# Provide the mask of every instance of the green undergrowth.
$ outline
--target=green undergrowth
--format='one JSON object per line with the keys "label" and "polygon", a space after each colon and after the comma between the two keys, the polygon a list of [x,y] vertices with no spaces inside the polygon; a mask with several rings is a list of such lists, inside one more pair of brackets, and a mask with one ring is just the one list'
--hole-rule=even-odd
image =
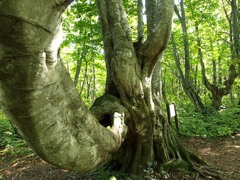
{"label": "green undergrowth", "polygon": [[192,137],[193,136],[208,137],[210,138],[226,136],[234,134],[240,132],[240,108],[236,106],[234,107],[225,107],[217,111],[210,107],[206,107],[206,112],[203,116],[202,114],[192,110],[188,110],[187,108],[177,108],[179,127],[180,131],[180,135],[184,136],[188,136]]}
{"label": "green undergrowth", "polygon": [[[231,135],[235,133],[240,133],[240,108],[236,106],[234,107],[227,107],[217,111],[209,107],[206,109],[206,113],[203,115],[189,108],[183,107],[177,107],[177,114],[181,136],[195,137],[196,136],[210,138],[214,138]],[[7,161],[11,159],[33,153],[33,152],[29,147],[24,140],[21,139],[19,135],[15,132],[10,123],[1,110],[0,113],[0,161]],[[78,174],[79,178],[81,179],[92,177],[99,179],[113,180],[118,179],[118,180],[123,179],[136,179],[126,174],[122,174],[118,172],[115,172],[103,170],[101,171],[85,174]],[[144,171],[145,179],[168,179],[169,175],[165,171],[161,170],[156,173],[154,166],[154,164],[150,164]]]}
{"label": "green undergrowth", "polygon": [[7,157],[11,156],[12,158],[26,154],[30,153],[32,151],[23,139],[15,132],[10,123],[1,110],[0,113],[0,150],[1,160],[4,160],[5,157]]}

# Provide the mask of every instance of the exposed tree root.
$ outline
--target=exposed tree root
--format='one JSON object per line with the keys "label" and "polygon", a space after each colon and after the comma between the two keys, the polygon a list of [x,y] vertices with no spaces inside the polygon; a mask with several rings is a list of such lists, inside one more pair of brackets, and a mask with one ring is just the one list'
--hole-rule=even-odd
{"label": "exposed tree root", "polygon": [[[154,154],[154,158],[149,162],[151,166],[142,167],[142,165],[139,166],[140,159],[146,157],[146,153],[137,154],[137,150],[141,142],[138,142],[138,138],[137,138],[130,133],[128,134],[126,139],[119,151],[113,154],[113,163],[109,163],[108,166],[113,167],[109,169],[123,173],[135,174],[136,179],[146,179],[142,177],[149,177],[149,174],[157,179],[166,179],[167,176],[163,174],[166,173],[171,174],[174,172],[179,172],[183,174],[187,174],[188,179],[205,179],[210,180],[215,179],[219,180],[221,178],[218,171],[208,166],[206,162],[199,157],[193,153],[187,150],[177,138],[172,130],[171,123],[163,116],[159,113],[157,117],[158,121],[155,129],[155,133],[153,139]],[[107,94],[97,99],[91,110],[99,120],[104,126],[113,126],[113,120],[112,118],[115,111],[120,112],[126,114],[125,120],[131,119],[131,116],[128,110],[124,107],[119,99],[113,96]],[[149,147],[150,143],[144,145]],[[131,130],[131,125],[129,125],[129,126]]]}
{"label": "exposed tree root", "polygon": [[220,171],[219,173],[218,171],[214,169],[209,166],[203,166],[197,167],[197,165],[194,165],[196,166],[192,169],[195,171],[202,177],[206,179],[210,179],[208,180],[215,179],[220,180],[222,179],[220,175]]}
{"label": "exposed tree root", "polygon": [[[221,172],[207,165],[207,163],[198,157],[190,153],[192,157],[195,157],[188,162],[183,160],[175,160],[169,163],[166,163],[164,166],[164,170],[170,174],[174,174],[174,172],[181,172],[184,174],[186,173],[188,178],[186,179],[197,179],[216,180],[221,180]],[[197,163],[196,161],[197,159]]]}

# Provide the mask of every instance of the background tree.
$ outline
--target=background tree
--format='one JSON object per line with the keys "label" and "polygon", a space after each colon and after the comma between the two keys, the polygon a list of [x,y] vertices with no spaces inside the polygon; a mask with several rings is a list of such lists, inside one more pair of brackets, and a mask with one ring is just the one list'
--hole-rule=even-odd
{"label": "background tree", "polygon": [[[211,54],[212,58],[213,66],[213,80],[211,84],[206,75],[206,70],[203,59],[204,59],[202,51],[202,46],[203,48],[199,34],[199,24],[203,24],[204,20],[196,21],[196,34],[198,50],[198,54],[200,61],[200,62],[202,69],[202,75],[203,83],[206,87],[211,93],[212,102],[211,105],[217,109],[221,106],[222,97],[227,95],[230,94],[232,87],[233,83],[237,76],[237,72],[236,67],[237,63],[233,61],[235,60],[233,59],[237,59],[237,58],[232,47],[232,44],[236,44],[237,43],[233,43],[233,33],[232,29],[233,25],[234,24],[238,22],[233,23],[230,19],[226,13],[226,8],[224,4],[223,5],[223,9],[227,18],[229,30],[229,37],[226,37],[226,39],[229,39],[228,44],[231,56],[230,55],[229,64],[229,72],[224,81],[223,84],[217,84],[216,75],[216,61],[213,53]],[[213,25],[213,23],[220,20],[220,19],[224,17],[220,17],[216,20],[209,16],[204,15],[205,17],[205,21],[211,21]],[[218,46],[220,45],[214,43],[212,37],[209,43],[210,49],[208,49],[212,51],[214,50],[213,45]],[[220,64],[222,57],[218,56],[219,62]],[[211,7],[219,7],[219,4],[214,4],[216,5]],[[232,9],[232,13],[234,12]],[[217,47],[220,48],[222,47]]]}
{"label": "background tree", "polygon": [[64,40],[61,46],[61,54],[64,62],[67,67],[76,87],[79,91],[86,104],[89,106],[92,104],[96,97],[102,95],[104,91],[104,85],[106,77],[106,70],[104,60],[102,44],[101,32],[100,25],[98,22],[98,13],[95,1],[82,1],[76,0],[66,11],[63,16],[63,28]]}
{"label": "background tree", "polygon": [[[238,92],[237,88],[236,71],[238,58],[232,58],[233,46],[233,33],[229,31],[233,25],[240,24],[237,22],[233,23],[230,17],[231,23],[228,20],[225,15],[227,11],[227,16],[232,17],[231,3],[214,1],[209,2],[187,1],[182,6],[185,11],[185,18],[182,17],[184,13],[181,13],[181,5],[178,5],[175,9],[177,15],[174,19],[174,24],[175,26],[173,30],[174,37],[174,41],[165,54],[165,58],[171,60],[166,63],[163,63],[163,67],[165,68],[164,73],[166,84],[172,82],[177,83],[170,88],[166,87],[166,94],[172,99],[177,102],[180,106],[190,104],[182,92],[185,88],[179,88],[178,84],[181,77],[181,72],[176,72],[176,68],[182,68],[182,76],[184,77],[186,67],[184,66],[186,53],[191,53],[186,57],[190,57],[191,62],[189,66],[190,68],[190,81],[193,88],[202,100],[206,108],[211,104],[217,108],[222,104],[232,104],[236,102]],[[186,31],[188,41],[182,39],[182,24],[178,17],[187,22],[188,28],[187,33]],[[202,80],[204,77],[208,79],[209,83],[216,86],[215,91],[210,91],[205,86]],[[200,56],[201,52],[205,68],[205,75],[202,75],[201,70]],[[226,92],[225,95],[221,95],[224,101],[218,101],[219,96],[211,94],[216,92],[223,93],[222,89]],[[189,50],[184,50],[184,42],[188,42],[187,46]],[[179,101],[175,100],[174,96],[178,95],[181,100]],[[180,59],[176,63],[170,59]],[[175,51],[175,57],[173,56],[171,51]],[[224,89],[229,86],[228,90]],[[198,30],[196,29],[196,25],[198,26]]]}
{"label": "background tree", "polygon": [[174,39],[174,35],[172,35],[172,41],[174,57],[179,73],[179,77],[182,83],[182,86],[185,92],[191,101],[194,105],[195,109],[199,111],[199,112],[203,112],[204,106],[200,97],[197,93],[193,86],[193,81],[190,75],[191,71],[191,61],[189,44],[189,40],[188,36],[186,18],[184,4],[183,0],[179,1],[180,8],[180,12],[175,4],[174,10],[180,22],[182,29],[182,33],[184,44],[184,74],[181,67],[180,58],[178,55],[178,53],[175,40]]}

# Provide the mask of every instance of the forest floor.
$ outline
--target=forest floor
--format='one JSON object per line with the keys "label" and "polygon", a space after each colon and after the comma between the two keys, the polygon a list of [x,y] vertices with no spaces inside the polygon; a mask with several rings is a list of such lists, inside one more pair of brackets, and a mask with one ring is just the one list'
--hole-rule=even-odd
{"label": "forest floor", "polygon": [[[193,152],[199,155],[203,159],[208,162],[211,166],[220,171],[224,180],[240,180],[240,134],[235,134],[237,135],[225,137],[213,139],[191,138],[181,138],[181,140],[188,149]],[[52,180],[58,180],[91,179],[96,179],[91,175],[84,175],[77,173],[60,169],[47,163],[32,153],[28,153],[20,157],[4,156],[0,154],[0,180]],[[181,177],[173,175],[169,179],[189,179],[186,175]],[[107,180],[110,178],[106,178]]]}

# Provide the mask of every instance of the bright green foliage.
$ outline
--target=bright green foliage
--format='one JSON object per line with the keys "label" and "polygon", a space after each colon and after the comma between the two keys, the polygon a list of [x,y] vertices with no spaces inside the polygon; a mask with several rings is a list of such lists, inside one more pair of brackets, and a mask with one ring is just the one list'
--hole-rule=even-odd
{"label": "bright green foliage", "polygon": [[63,17],[63,22],[64,40],[61,47],[61,51],[62,57],[69,72],[71,76],[75,82],[77,77],[76,85],[80,93],[86,104],[90,105],[94,100],[97,96],[101,95],[104,91],[105,85],[106,73],[103,50],[101,31],[100,25],[98,21],[98,14],[96,5],[94,0],[87,0],[83,1],[77,0],[71,5],[65,13]]}
{"label": "bright green foliage", "polygon": [[179,108],[178,111],[178,115],[180,127],[180,134],[186,136],[191,136],[212,137],[216,137],[230,135],[237,132],[240,132],[240,108],[238,107],[231,107],[217,111],[209,107],[207,112],[205,116],[199,113],[186,108]]}
{"label": "bright green foliage", "polygon": [[[228,76],[230,63],[237,64],[232,61],[231,57],[230,38],[229,34],[230,32],[230,27],[224,11],[225,7],[230,16],[230,5],[225,1],[213,0],[215,1],[199,1],[195,0],[191,1],[184,1],[189,42],[191,73],[190,71],[191,83],[196,91],[201,97],[206,107],[211,103],[210,96],[211,93],[205,88],[202,81],[201,70],[198,51],[196,27],[198,25],[201,44],[201,48],[206,69],[206,74],[210,82],[214,84],[214,75],[217,82],[215,82],[218,87],[224,87],[224,81]],[[174,101],[181,105],[191,105],[181,86],[179,78],[179,74],[174,61],[172,46],[171,42],[170,42],[165,52],[163,63],[163,80],[166,94],[169,101]],[[181,25],[176,15],[173,20],[173,30],[172,32],[174,35],[182,68],[184,72],[184,45]],[[239,99],[239,83],[235,82],[232,89],[232,100]],[[216,63],[216,69],[215,71],[212,64]],[[239,81],[239,79],[235,81]]]}
{"label": "bright green foliage", "polygon": [[132,33],[132,38],[133,42],[136,42],[137,40],[137,22],[138,24],[137,17],[137,8],[136,3],[137,5],[137,0],[127,1],[129,0],[124,0],[123,3],[124,1],[124,6],[126,10],[128,18],[128,22],[130,26]]}

